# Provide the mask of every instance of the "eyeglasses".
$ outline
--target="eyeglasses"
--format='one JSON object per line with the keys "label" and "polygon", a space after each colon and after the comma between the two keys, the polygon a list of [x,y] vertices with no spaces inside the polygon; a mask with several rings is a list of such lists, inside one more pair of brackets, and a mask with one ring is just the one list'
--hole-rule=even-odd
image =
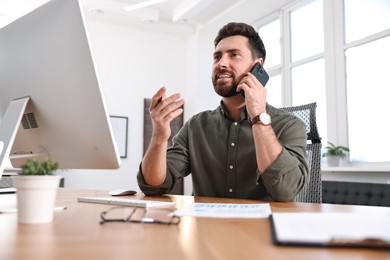
{"label": "eyeglasses", "polygon": [[176,225],[180,223],[180,217],[174,215],[173,210],[167,209],[150,209],[148,210],[144,208],[119,207],[118,207],[113,207],[103,212],[99,215],[101,219],[100,224],[103,224],[107,222],[121,222],[144,223],[166,224],[169,225]]}

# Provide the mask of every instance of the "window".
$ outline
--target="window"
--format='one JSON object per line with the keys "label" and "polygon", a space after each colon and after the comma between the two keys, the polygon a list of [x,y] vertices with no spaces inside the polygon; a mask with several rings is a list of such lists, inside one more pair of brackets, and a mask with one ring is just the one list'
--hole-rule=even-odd
{"label": "window", "polygon": [[310,103],[315,102],[317,103],[317,125],[322,141],[326,140],[326,104],[325,81],[325,74],[324,59],[318,59],[293,68],[291,73],[292,77],[292,105],[301,105]]}
{"label": "window", "polygon": [[[349,159],[352,164],[386,162],[385,166],[390,164],[390,156],[387,152],[390,142],[385,138],[379,139],[374,136],[390,132],[390,122],[386,119],[390,106],[387,93],[390,86],[390,78],[388,74],[388,63],[390,59],[390,0],[304,0],[293,2],[281,9],[278,13],[264,19],[256,24],[269,52],[267,70],[272,76],[267,86],[269,100],[281,106],[298,105],[315,101],[317,105],[317,121],[324,148],[328,140],[335,144],[349,146],[351,150]],[[369,123],[363,123],[366,118]]]}
{"label": "window", "polygon": [[266,49],[267,54],[266,55],[266,66],[269,67],[277,66],[281,64],[281,50],[280,37],[281,39],[280,30],[280,21],[279,19],[275,19],[259,28],[259,34],[264,42]]}
{"label": "window", "polygon": [[291,58],[292,62],[295,62],[319,53],[324,53],[324,41],[323,18],[323,4],[321,0],[316,0],[298,8],[292,11],[290,15],[291,25],[290,23],[291,31]]}
{"label": "window", "polygon": [[276,76],[272,76],[268,82],[266,87],[267,89],[267,102],[273,106],[276,107],[283,107],[282,100],[282,88],[281,75],[274,75]]}
{"label": "window", "polygon": [[317,103],[317,123],[319,131],[323,141],[327,140],[326,125],[326,91],[325,76],[324,53],[324,37],[323,14],[323,4],[322,0],[308,1],[294,9],[290,12],[290,23],[291,47],[289,48],[291,53],[288,65],[291,69],[291,104],[295,106],[315,102]]}
{"label": "window", "polygon": [[348,106],[348,132],[350,152],[350,160],[353,162],[377,162],[390,161],[390,155],[388,151],[390,144],[390,139],[385,137],[387,133],[390,133],[390,122],[387,118],[390,110],[389,96],[387,93],[390,87],[389,70],[388,63],[390,59],[390,51],[385,51],[390,45],[390,36],[386,38],[365,44],[356,48],[351,48],[346,51],[346,55]]}
{"label": "window", "polygon": [[278,18],[272,20],[259,28],[259,34],[263,41],[265,46],[266,52],[266,59],[264,65],[264,67],[269,75],[270,75],[270,79],[267,84],[267,102],[272,105],[276,107],[282,107],[282,83],[280,74],[281,60],[281,50],[280,19]]}
{"label": "window", "polygon": [[[313,102],[317,102],[317,118],[319,131],[324,141],[326,138],[326,102],[324,52],[323,7],[322,0],[317,0],[313,1],[305,1],[297,6],[289,8],[278,17],[259,26],[259,33],[263,40],[267,51],[266,69],[272,76],[267,86],[268,94],[267,99],[269,103],[277,107],[297,105],[301,105]],[[284,39],[282,41],[282,36],[279,32],[283,32]],[[286,28],[283,24],[289,24]],[[280,53],[284,53],[283,59]]]}
{"label": "window", "polygon": [[[351,162],[369,162],[373,163],[390,161],[390,156],[388,149],[390,142],[389,138],[377,138],[384,133],[390,133],[390,122],[386,119],[390,106],[387,93],[390,86],[390,79],[388,75],[389,68],[388,63],[390,59],[390,33],[388,32],[390,28],[390,20],[388,17],[390,13],[390,1],[386,0],[344,0],[345,37],[346,77],[348,118],[348,141],[350,149],[350,158]],[[381,33],[387,30],[387,34]]]}
{"label": "window", "polygon": [[390,0],[344,0],[344,9],[345,31],[345,42],[348,43],[361,39],[379,32],[390,29],[390,21],[389,17],[390,13]]}

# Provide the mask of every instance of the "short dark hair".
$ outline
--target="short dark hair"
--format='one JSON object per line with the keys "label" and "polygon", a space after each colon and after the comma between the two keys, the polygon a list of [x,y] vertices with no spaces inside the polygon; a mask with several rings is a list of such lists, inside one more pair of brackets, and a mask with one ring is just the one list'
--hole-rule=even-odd
{"label": "short dark hair", "polygon": [[254,58],[263,58],[264,61],[266,57],[266,51],[262,40],[259,35],[253,27],[247,24],[243,23],[231,22],[222,27],[219,31],[214,41],[215,48],[221,40],[228,37],[233,36],[240,35],[248,38],[249,43],[251,52]]}

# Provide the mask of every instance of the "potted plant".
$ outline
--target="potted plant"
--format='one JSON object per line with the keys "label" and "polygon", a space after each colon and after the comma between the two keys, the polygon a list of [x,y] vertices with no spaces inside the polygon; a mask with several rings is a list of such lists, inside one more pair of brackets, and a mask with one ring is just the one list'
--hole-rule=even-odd
{"label": "potted plant", "polygon": [[35,224],[52,222],[57,189],[61,178],[61,176],[53,175],[58,168],[58,164],[49,158],[41,161],[35,158],[27,160],[25,164],[23,165],[21,174],[12,177],[13,179],[13,183],[16,189],[18,213],[18,223]]}
{"label": "potted plant", "polygon": [[326,157],[327,157],[328,166],[339,166],[340,159],[344,159],[347,155],[349,151],[350,151],[348,147],[339,145],[340,146],[337,146],[334,144],[330,142],[328,142],[328,146],[325,147],[325,153],[321,156]]}

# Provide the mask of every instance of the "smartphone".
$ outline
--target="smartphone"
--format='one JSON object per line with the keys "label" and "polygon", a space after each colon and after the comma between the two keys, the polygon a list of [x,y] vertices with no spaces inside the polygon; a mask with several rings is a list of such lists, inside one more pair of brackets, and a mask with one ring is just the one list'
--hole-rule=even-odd
{"label": "smartphone", "polygon": [[269,76],[265,70],[259,62],[257,62],[250,72],[256,77],[261,84],[265,87],[265,86],[269,79]]}

